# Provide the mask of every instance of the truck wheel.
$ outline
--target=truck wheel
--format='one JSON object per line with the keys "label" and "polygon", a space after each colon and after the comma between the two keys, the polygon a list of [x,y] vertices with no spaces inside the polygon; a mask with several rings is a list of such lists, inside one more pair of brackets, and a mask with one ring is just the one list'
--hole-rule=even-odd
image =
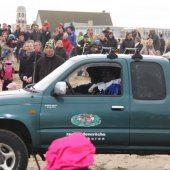
{"label": "truck wheel", "polygon": [[26,170],[28,162],[28,152],[26,146],[19,136],[18,136],[12,132],[5,130],[0,130],[0,170]]}

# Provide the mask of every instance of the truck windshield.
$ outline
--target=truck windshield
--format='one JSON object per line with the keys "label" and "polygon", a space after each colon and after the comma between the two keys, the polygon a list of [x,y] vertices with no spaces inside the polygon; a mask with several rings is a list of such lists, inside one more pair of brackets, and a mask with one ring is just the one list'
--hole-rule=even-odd
{"label": "truck windshield", "polygon": [[57,77],[61,75],[61,74],[75,63],[73,60],[69,60],[67,61],[63,64],[57,68],[52,72],[44,78],[34,85],[35,90],[40,91],[41,91],[45,90],[48,86],[50,84],[54,81],[55,81]]}

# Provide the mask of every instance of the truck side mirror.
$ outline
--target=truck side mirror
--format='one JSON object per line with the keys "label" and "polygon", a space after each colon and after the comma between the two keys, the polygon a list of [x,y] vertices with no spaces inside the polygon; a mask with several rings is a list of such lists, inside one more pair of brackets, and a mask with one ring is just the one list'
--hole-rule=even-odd
{"label": "truck side mirror", "polygon": [[66,82],[57,82],[54,89],[54,93],[57,95],[65,95],[66,93],[66,89],[67,85],[66,87]]}

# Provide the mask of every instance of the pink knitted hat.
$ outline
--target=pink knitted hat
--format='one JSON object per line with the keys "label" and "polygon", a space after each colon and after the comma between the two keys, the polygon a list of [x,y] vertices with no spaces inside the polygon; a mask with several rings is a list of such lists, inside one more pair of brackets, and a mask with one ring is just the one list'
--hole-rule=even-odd
{"label": "pink knitted hat", "polygon": [[90,140],[86,138],[83,134],[79,132],[76,132],[68,136],[58,139],[54,140],[50,146],[49,147],[45,157],[46,157],[47,165],[44,170],[77,170],[89,168],[87,167],[91,165],[94,163],[95,146],[90,142]]}

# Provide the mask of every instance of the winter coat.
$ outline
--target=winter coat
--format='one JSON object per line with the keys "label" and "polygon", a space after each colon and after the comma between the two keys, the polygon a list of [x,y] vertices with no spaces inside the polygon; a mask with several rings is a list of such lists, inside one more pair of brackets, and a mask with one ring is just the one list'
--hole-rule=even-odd
{"label": "winter coat", "polygon": [[107,40],[108,46],[108,47],[112,47],[116,49],[117,49],[118,44],[116,39],[112,37],[113,38],[109,38],[108,36],[108,42]]}
{"label": "winter coat", "polygon": [[23,77],[25,76],[29,77],[33,77],[34,68],[35,56],[35,52],[32,52],[29,57],[25,52],[23,55],[23,56],[20,61],[19,74],[20,79],[24,82],[23,83],[23,87],[24,87],[28,84],[24,81],[23,81]]}
{"label": "winter coat", "polygon": [[37,82],[44,78],[46,76],[50,73],[55,69],[65,62],[65,61],[62,57],[55,55],[51,57],[47,57],[46,55],[43,57],[42,57],[37,61],[35,75],[35,82]]}
{"label": "winter coat", "polygon": [[135,43],[133,39],[127,39],[123,40],[123,41],[120,48],[120,52],[123,53],[125,52],[126,48],[134,48],[135,47]]}
{"label": "winter coat", "polygon": [[55,55],[57,55],[61,57],[65,60],[67,60],[67,55],[65,49],[62,47],[56,47],[55,50]]}
{"label": "winter coat", "polygon": [[71,42],[67,39],[63,39],[62,42],[63,42],[63,46],[66,51],[67,55],[69,55],[71,48]]}
{"label": "winter coat", "polygon": [[51,32],[48,30],[44,30],[46,31],[43,31],[41,37],[41,41],[44,49],[46,43],[51,37]]}
{"label": "winter coat", "polygon": [[42,39],[42,33],[39,31],[35,31],[35,30],[31,33],[30,38],[32,40],[37,41],[41,41]]}
{"label": "winter coat", "polygon": [[160,50],[161,44],[159,37],[157,34],[154,34],[149,37],[152,39],[153,39],[153,44],[155,51]]}
{"label": "winter coat", "polygon": [[83,38],[82,40],[80,40],[77,44],[76,49],[76,53],[77,55],[81,55],[87,52],[88,53],[89,53],[90,43],[89,42],[85,42]]}

